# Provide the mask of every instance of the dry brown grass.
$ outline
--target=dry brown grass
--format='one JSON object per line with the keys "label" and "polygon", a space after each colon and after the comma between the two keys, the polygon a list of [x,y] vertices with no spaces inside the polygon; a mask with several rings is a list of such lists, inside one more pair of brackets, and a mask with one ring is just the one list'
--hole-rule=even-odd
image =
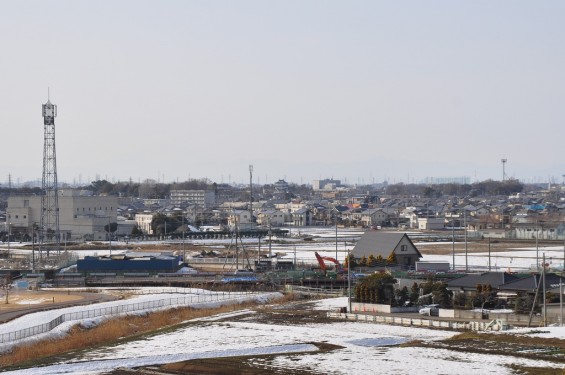
{"label": "dry brown grass", "polygon": [[3,353],[0,359],[0,367],[19,365],[27,362],[40,360],[52,356],[112,343],[127,338],[131,339],[135,336],[168,328],[187,320],[246,308],[257,304],[255,301],[241,304],[208,309],[181,308],[151,313],[143,316],[133,315],[107,320],[92,328],[85,328],[79,325],[73,327],[66,337],[58,339],[51,339],[15,347],[9,353]]}
{"label": "dry brown grass", "polygon": [[550,346],[565,349],[565,340],[557,338],[548,338],[534,337],[526,335],[508,334],[493,334],[474,332],[464,332],[454,336],[445,340],[446,341],[480,340],[484,341],[488,340],[503,343],[508,343],[524,345],[539,346]]}

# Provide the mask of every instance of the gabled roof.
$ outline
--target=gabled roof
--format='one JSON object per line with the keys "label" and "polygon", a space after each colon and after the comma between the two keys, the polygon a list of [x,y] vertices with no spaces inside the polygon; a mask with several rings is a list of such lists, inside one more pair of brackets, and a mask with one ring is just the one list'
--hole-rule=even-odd
{"label": "gabled roof", "polygon": [[[532,292],[536,290],[538,286],[541,281],[541,275],[537,274],[524,278],[515,280],[500,286],[499,288],[500,290],[523,291],[528,291]],[[546,274],[546,289],[550,289],[556,287],[556,284],[558,288],[561,277],[557,275],[553,274]]]}
{"label": "gabled roof", "polygon": [[492,288],[496,289],[500,286],[506,283],[517,280],[519,278],[509,273],[503,272],[486,272],[479,274],[469,274],[459,278],[451,280],[446,283],[448,288],[452,289],[456,288],[471,289],[475,289],[478,284],[485,285],[491,285]]}
{"label": "gabled roof", "polygon": [[389,256],[398,245],[402,239],[406,237],[413,247],[420,258],[423,256],[414,245],[406,233],[387,232],[377,231],[366,231],[356,244],[353,250],[354,257],[359,257],[372,255],[376,256],[380,255],[385,258]]}

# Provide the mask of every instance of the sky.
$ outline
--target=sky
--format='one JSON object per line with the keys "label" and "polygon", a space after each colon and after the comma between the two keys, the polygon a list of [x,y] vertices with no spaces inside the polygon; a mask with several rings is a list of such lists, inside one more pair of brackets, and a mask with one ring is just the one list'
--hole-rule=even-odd
{"label": "sky", "polygon": [[502,158],[506,158],[505,176],[528,182],[551,181],[562,183],[565,166],[563,158],[565,78],[565,29],[563,25],[564,1],[314,1],[76,1],[0,1],[0,109],[0,125],[3,132],[0,184],[41,180],[43,160],[43,125],[41,106],[48,98],[59,107],[55,122],[58,182],[87,184],[94,179],[172,182],[206,178],[217,183],[249,183],[249,165],[253,165],[253,183],[273,183],[280,179],[301,184],[331,177],[349,183],[398,182],[417,183],[429,177],[469,177],[471,181],[502,180]]}

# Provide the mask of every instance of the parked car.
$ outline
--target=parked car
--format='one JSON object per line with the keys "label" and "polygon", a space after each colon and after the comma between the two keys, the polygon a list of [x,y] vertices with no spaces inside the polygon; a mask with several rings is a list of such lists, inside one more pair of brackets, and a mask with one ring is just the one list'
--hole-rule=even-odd
{"label": "parked car", "polygon": [[419,314],[425,316],[438,316],[439,314],[439,305],[437,304],[433,304],[425,306],[419,310]]}

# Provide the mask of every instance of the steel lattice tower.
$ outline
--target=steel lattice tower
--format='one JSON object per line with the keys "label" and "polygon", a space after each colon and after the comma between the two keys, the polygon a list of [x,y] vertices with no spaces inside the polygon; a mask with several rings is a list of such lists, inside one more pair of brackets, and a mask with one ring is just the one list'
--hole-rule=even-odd
{"label": "steel lattice tower", "polygon": [[59,205],[58,202],[58,187],[56,163],[55,132],[55,123],[54,119],[57,115],[57,106],[52,104],[48,99],[47,103],[42,105],[43,110],[42,115],[44,119],[44,140],[43,163],[42,185],[40,231],[40,244],[46,245],[47,253],[49,257],[49,245],[53,246],[58,251],[60,251]]}

